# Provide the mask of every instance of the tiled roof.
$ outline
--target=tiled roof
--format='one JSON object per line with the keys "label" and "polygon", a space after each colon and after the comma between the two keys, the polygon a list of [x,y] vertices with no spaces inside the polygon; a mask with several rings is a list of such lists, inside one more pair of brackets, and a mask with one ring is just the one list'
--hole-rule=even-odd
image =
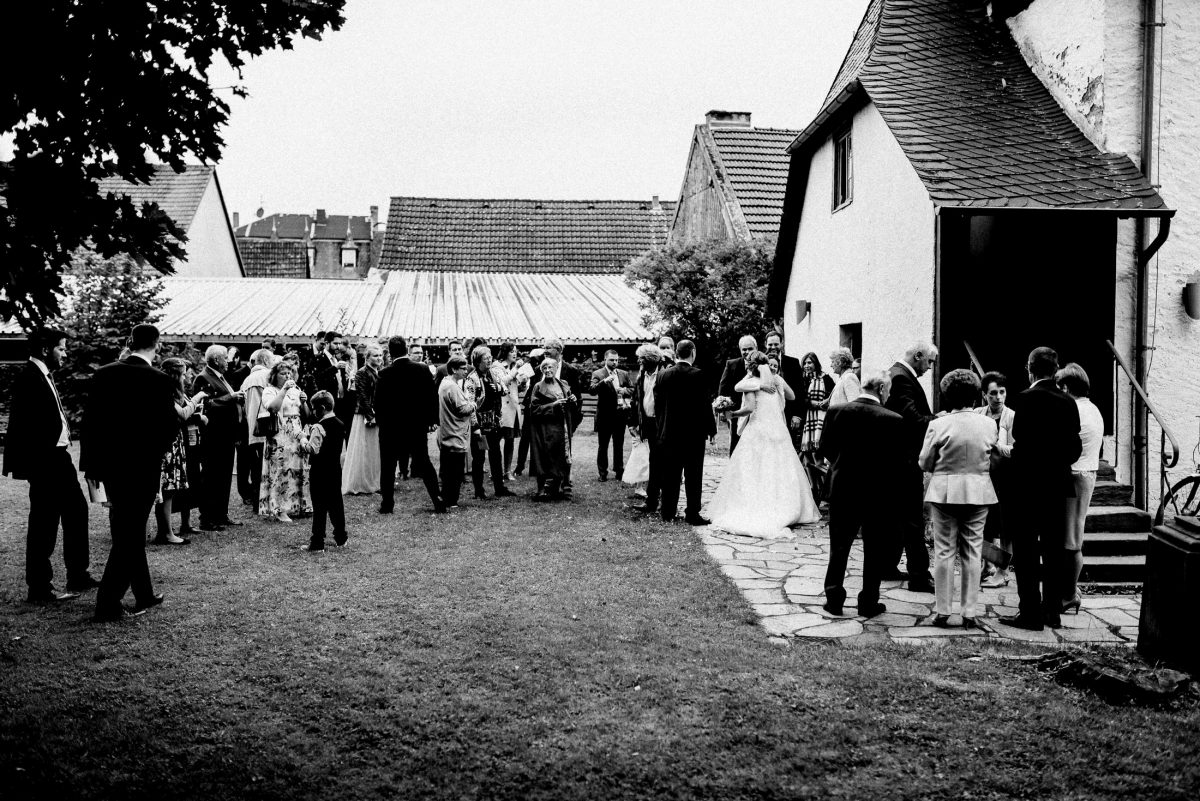
{"label": "tiled roof", "polygon": [[786,129],[718,127],[705,125],[715,147],[725,179],[732,190],[752,236],[773,236],[778,233],[789,165],[787,147],[799,132]]}
{"label": "tiled roof", "polygon": [[348,227],[352,240],[371,240],[372,234],[370,218],[366,216],[340,215],[327,215],[324,222],[318,223],[314,215],[277,213],[253,221],[237,229],[236,234],[239,238],[271,238],[273,234],[280,239],[303,239],[311,227],[313,239],[342,241],[346,239]]}
{"label": "tiled roof", "polygon": [[416,270],[481,272],[556,273],[618,273],[631,258],[655,246],[664,244],[675,204],[663,201],[657,209],[648,201],[478,200],[392,197],[380,266],[383,270]]}
{"label": "tiled roof", "polygon": [[245,238],[238,238],[237,243],[240,250],[246,277],[271,277],[308,278],[307,249],[303,241],[291,240],[269,240]]}
{"label": "tiled roof", "polygon": [[985,4],[979,0],[872,0],[821,115],[795,141],[793,149],[826,134],[830,121],[860,86],[877,108],[937,205],[956,207],[1092,208],[1125,211],[1164,209],[1166,204],[1126,155],[1103,153],[1078,129],[1027,65],[1003,23],[988,21]]}
{"label": "tiled roof", "polygon": [[98,182],[98,193],[103,196],[111,192],[116,196],[127,195],[138,208],[144,202],[155,202],[184,232],[188,231],[204,193],[213,175],[214,167],[207,165],[187,165],[183,172],[177,174],[170,166],[158,165],[148,184],[137,184],[128,182],[118,177],[105,178]]}

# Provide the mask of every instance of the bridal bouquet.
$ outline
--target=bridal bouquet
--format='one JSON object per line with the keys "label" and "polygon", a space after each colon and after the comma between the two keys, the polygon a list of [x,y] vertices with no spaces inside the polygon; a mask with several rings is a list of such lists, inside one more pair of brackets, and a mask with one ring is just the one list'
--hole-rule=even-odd
{"label": "bridal bouquet", "polygon": [[727,412],[734,409],[735,405],[732,399],[727,396],[718,396],[712,403],[713,412],[717,414],[719,419],[724,420],[727,418]]}

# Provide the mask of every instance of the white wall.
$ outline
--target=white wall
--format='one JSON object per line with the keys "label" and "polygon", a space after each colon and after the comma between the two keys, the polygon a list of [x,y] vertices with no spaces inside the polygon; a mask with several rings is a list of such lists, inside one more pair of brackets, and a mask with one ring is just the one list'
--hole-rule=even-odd
{"label": "white wall", "polygon": [[188,232],[187,259],[176,263],[176,274],[183,277],[241,277],[235,243],[228,226],[215,179],[210,179]]}
{"label": "white wall", "polygon": [[[1152,179],[1169,205],[1180,210],[1174,221],[1170,237],[1150,267],[1150,343],[1154,348],[1146,390],[1181,440],[1183,470],[1192,468],[1192,453],[1200,439],[1200,323],[1185,316],[1180,297],[1189,275],[1200,266],[1200,224],[1191,206],[1200,195],[1200,93],[1195,89],[1200,70],[1200,19],[1193,2],[1159,2],[1166,14],[1158,51],[1161,69],[1154,128],[1159,161]],[[1127,153],[1138,164],[1141,146],[1141,63],[1142,57],[1141,0],[1037,0],[1030,8],[1010,21],[1010,27],[1038,76],[1073,117],[1086,116],[1096,125],[1090,135],[1108,151]],[[1132,365],[1136,290],[1133,222],[1119,224],[1117,262],[1116,346]],[[1119,440],[1114,451],[1120,477],[1128,479],[1130,464],[1131,397],[1123,384],[1118,393]],[[1097,85],[1103,108],[1098,116],[1092,108],[1092,97],[1085,99],[1079,87]],[[1158,428],[1151,419],[1151,476],[1157,476]],[[1103,58],[1094,58],[1096,41],[1102,42]],[[1064,46],[1064,37],[1074,37],[1079,47]],[[1151,497],[1157,499],[1157,480],[1152,481]]]}
{"label": "white wall", "polygon": [[[784,315],[787,352],[795,357],[814,350],[825,363],[829,352],[840,344],[839,325],[858,323],[863,324],[863,373],[887,369],[913,342],[932,341],[934,318],[934,211],[927,192],[874,105],[869,103],[852,120],[853,176],[853,202],[831,213],[833,147],[828,140],[812,158]],[[815,306],[803,323],[796,324],[795,300],[808,299]],[[922,380],[931,398],[929,374]]]}

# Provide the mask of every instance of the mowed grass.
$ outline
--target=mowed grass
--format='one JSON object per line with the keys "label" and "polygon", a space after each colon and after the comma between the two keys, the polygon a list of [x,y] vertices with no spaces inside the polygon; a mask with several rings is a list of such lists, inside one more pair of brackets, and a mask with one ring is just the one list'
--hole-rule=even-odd
{"label": "mowed grass", "polygon": [[[799,641],[789,649],[770,642],[735,588],[710,564],[691,528],[638,518],[623,509],[628,488],[595,482],[594,441],[585,426],[576,436],[576,500],[570,504],[466,500],[457,515],[433,516],[419,482],[402,483],[395,516],[376,515],[377,498],[348,498],[351,544],[320,556],[302,553],[309,525],[253,521],[242,529],[196,536],[189,547],[151,549],[151,569],[167,603],[128,623],[98,626],[87,622],[95,595],[49,609],[23,603],[25,484],[0,479],[0,798],[220,798],[286,799],[437,798],[1080,798],[1195,798],[1200,790],[1200,712],[1191,700],[1166,709],[1119,708],[1062,686],[969,643],[915,649],[875,642],[850,646]],[[107,519],[93,514],[93,560],[98,575],[107,551]]]}

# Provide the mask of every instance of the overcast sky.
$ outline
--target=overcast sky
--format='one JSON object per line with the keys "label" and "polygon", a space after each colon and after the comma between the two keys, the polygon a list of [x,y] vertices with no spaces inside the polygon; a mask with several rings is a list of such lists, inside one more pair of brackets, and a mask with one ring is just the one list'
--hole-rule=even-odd
{"label": "overcast sky", "polygon": [[[251,92],[248,99],[233,98],[225,152],[218,169],[228,208],[249,220],[261,203],[266,212],[364,213],[377,204],[383,217],[392,195],[489,198],[676,199],[680,189],[692,129],[709,109],[751,111],[755,127],[802,128],[816,114],[868,0],[789,0],[777,2],[571,0],[349,0],[344,27],[321,41],[299,40],[294,50],[272,52],[248,65],[241,82]],[[213,83],[230,83],[222,74]]]}

